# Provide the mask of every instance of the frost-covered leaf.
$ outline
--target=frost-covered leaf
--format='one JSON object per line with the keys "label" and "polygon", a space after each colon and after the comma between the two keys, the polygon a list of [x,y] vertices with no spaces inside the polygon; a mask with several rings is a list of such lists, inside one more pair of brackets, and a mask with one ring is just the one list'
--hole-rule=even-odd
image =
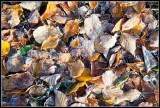
{"label": "frost-covered leaf", "polygon": [[120,38],[120,43],[125,50],[129,52],[134,56],[135,56],[136,44],[136,42],[137,38],[132,36],[131,35],[127,33],[123,33]]}
{"label": "frost-covered leaf", "polygon": [[55,103],[54,102],[55,100],[53,96],[50,96],[49,99],[48,97],[44,103],[45,107],[47,105],[53,106]]}
{"label": "frost-covered leaf", "polygon": [[88,107],[84,104],[80,103],[75,103],[70,106],[72,107]]}
{"label": "frost-covered leaf", "polygon": [[106,72],[102,74],[102,82],[107,86],[111,86],[116,77],[115,76],[115,75],[112,70],[110,70],[106,71]]}
{"label": "frost-covered leaf", "polygon": [[72,61],[72,57],[70,53],[59,53],[59,59],[61,63],[67,63],[71,61]]}
{"label": "frost-covered leaf", "polygon": [[59,80],[61,76],[61,74],[53,74],[55,75],[47,76],[43,76],[39,78],[50,84],[51,85],[56,85],[57,84],[57,80]]}
{"label": "frost-covered leaf", "polygon": [[86,39],[80,37],[79,40],[79,46],[81,50],[81,54],[83,58],[87,58],[93,56],[94,52],[95,52],[94,45],[93,41]]}
{"label": "frost-covered leaf", "polygon": [[31,27],[35,27],[33,26],[37,25],[38,21],[39,23],[40,18],[40,14],[37,9],[35,10],[34,10],[30,13],[28,21]]}
{"label": "frost-covered leaf", "polygon": [[84,20],[84,25],[85,31],[88,36],[91,40],[95,40],[98,36],[100,33],[102,29],[101,21],[99,19],[96,14],[92,14],[92,15]]}
{"label": "frost-covered leaf", "polygon": [[151,34],[149,39],[150,41],[150,47],[158,47],[158,44],[159,40],[158,42],[159,38],[159,31],[157,31]]}
{"label": "frost-covered leaf", "polygon": [[142,50],[144,58],[145,68],[146,66],[146,71],[148,72],[154,67],[157,65],[157,61],[151,53],[147,50],[145,46],[142,46]]}
{"label": "frost-covered leaf", "polygon": [[88,9],[84,6],[82,6],[78,8],[78,14],[82,15],[83,16],[86,12],[87,14]]}
{"label": "frost-covered leaf", "polygon": [[19,5],[24,8],[28,10],[32,11],[40,7],[40,6],[42,2],[40,1],[30,1],[32,2],[26,1],[22,1]]}
{"label": "frost-covered leaf", "polygon": [[70,70],[70,76],[74,78],[79,76],[83,73],[84,69],[84,65],[82,61],[80,60],[76,60],[78,61],[73,62],[71,67]]}
{"label": "frost-covered leaf", "polygon": [[60,91],[59,91],[55,89],[54,88],[55,98],[55,106],[60,107],[66,107],[68,103],[68,100],[65,94]]}

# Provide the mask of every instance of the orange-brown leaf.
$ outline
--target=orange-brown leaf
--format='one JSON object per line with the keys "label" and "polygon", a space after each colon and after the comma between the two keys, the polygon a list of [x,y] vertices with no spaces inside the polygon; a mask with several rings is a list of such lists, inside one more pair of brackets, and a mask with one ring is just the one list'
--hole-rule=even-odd
{"label": "orange-brown leaf", "polygon": [[76,11],[77,10],[78,2],[76,1],[68,1],[68,5],[72,11]]}
{"label": "orange-brown leaf", "polygon": [[98,6],[98,2],[94,1],[90,1],[89,4],[91,7],[96,8]]}

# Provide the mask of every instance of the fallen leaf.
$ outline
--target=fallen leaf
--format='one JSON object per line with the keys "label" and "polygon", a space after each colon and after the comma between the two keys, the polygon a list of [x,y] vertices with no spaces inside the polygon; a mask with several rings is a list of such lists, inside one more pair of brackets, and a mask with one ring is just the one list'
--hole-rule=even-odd
{"label": "fallen leaf", "polygon": [[115,75],[112,70],[110,70],[106,71],[106,72],[102,74],[102,82],[107,86],[111,86],[116,77],[115,76]]}
{"label": "fallen leaf", "polygon": [[98,5],[98,2],[94,1],[89,1],[89,5],[93,8],[95,9]]}
{"label": "fallen leaf", "polygon": [[87,35],[91,40],[95,40],[98,36],[100,33],[102,29],[101,21],[99,19],[96,14],[92,14],[92,15],[84,20],[84,24],[85,32]]}
{"label": "fallen leaf", "polygon": [[142,50],[144,58],[145,68],[146,66],[146,72],[150,72],[148,71],[150,70],[157,65],[157,61],[151,53],[147,50],[145,46],[142,46]]}
{"label": "fallen leaf", "polygon": [[38,23],[40,19],[40,14],[37,9],[35,10],[34,10],[31,12],[30,13],[28,21],[30,26],[33,27],[38,24]]}
{"label": "fallen leaf", "polygon": [[137,38],[130,35],[131,34],[126,33],[122,33],[121,37],[120,38],[120,43],[125,50],[129,52],[134,56],[135,56],[136,44],[136,42]]}
{"label": "fallen leaf", "polygon": [[104,51],[103,48],[99,43],[101,42],[100,37],[99,35],[95,40],[94,43],[95,50],[101,53],[105,52]]}
{"label": "fallen leaf", "polygon": [[88,59],[91,61],[99,60],[100,58],[100,53],[96,53],[91,57]]}
{"label": "fallen leaf", "polygon": [[32,48],[30,45],[25,45],[27,46],[23,46],[19,51],[16,51],[21,55],[26,55],[28,51]]}
{"label": "fallen leaf", "polygon": [[89,69],[84,69],[83,73],[78,77],[76,77],[77,80],[82,81],[88,81],[92,79],[93,78],[95,78],[91,76],[90,71]]}
{"label": "fallen leaf", "polygon": [[78,37],[76,38],[75,39],[71,41],[70,46],[73,47],[79,47],[79,41]]}
{"label": "fallen leaf", "polygon": [[70,106],[71,107],[88,107],[84,104],[80,103],[75,103]]}
{"label": "fallen leaf", "polygon": [[54,98],[55,97],[51,96],[49,98],[48,97],[44,103],[45,106],[49,105],[52,106],[56,103],[54,103]]}
{"label": "fallen leaf", "polygon": [[51,18],[58,23],[62,24],[66,24],[69,20],[72,20],[72,17],[64,17],[59,14],[60,13],[55,13]]}
{"label": "fallen leaf", "polygon": [[79,88],[84,86],[85,85],[85,81],[81,82],[76,82],[69,85],[68,90],[67,88],[68,94],[70,94],[76,92]]}
{"label": "fallen leaf", "polygon": [[70,76],[74,78],[78,77],[83,73],[84,69],[84,65],[82,61],[80,60],[76,60],[78,61],[73,62],[71,67],[70,70]]}
{"label": "fallen leaf", "polygon": [[121,18],[122,16],[122,9],[119,3],[117,2],[116,1],[116,6],[112,9],[111,13],[113,18]]}
{"label": "fallen leaf", "polygon": [[3,76],[2,77],[2,84],[1,82],[2,86],[2,90],[5,90],[3,91],[8,90],[12,90],[16,88],[15,85],[14,86],[11,82],[13,81],[14,75],[9,75],[8,78]]}
{"label": "fallen leaf", "polygon": [[122,29],[122,24],[127,20],[125,18],[121,18],[116,24],[112,30],[111,32],[114,33],[117,31],[121,31]]}
{"label": "fallen leaf", "polygon": [[76,1],[69,1],[67,2],[69,7],[70,7],[71,10],[75,12],[77,10],[78,2]]}
{"label": "fallen leaf", "polygon": [[46,82],[50,85],[56,85],[57,84],[57,80],[59,80],[61,76],[61,74],[53,74],[55,75],[47,76],[43,76],[39,78],[43,80]]}
{"label": "fallen leaf", "polygon": [[144,11],[145,9],[145,2],[144,1],[140,1],[135,5],[132,7],[139,13]]}
{"label": "fallen leaf", "polygon": [[67,22],[65,26],[65,34],[63,38],[66,42],[68,42],[68,38],[78,33],[79,32],[79,28],[78,23],[79,22],[71,20]]}
{"label": "fallen leaf", "polygon": [[68,16],[73,15],[71,13],[71,9],[70,8],[67,4],[66,2],[61,2],[63,1],[59,2],[60,7],[61,6]]}
{"label": "fallen leaf", "polygon": [[136,26],[136,25],[140,23],[140,14],[137,14],[135,15],[124,23],[122,26],[122,32],[129,30]]}
{"label": "fallen leaf", "polygon": [[44,49],[51,48],[55,48],[58,44],[59,37],[57,36],[50,36],[45,40],[43,42],[41,48]]}
{"label": "fallen leaf", "polygon": [[61,63],[67,63],[71,61],[72,61],[72,57],[70,53],[60,53],[59,55],[59,59]]}
{"label": "fallen leaf", "polygon": [[42,2],[40,1],[33,1],[29,2],[27,1],[23,1],[19,4],[22,8],[32,11],[40,7]]}
{"label": "fallen leaf", "polygon": [[143,102],[139,104],[138,107],[152,107],[154,105],[151,103],[147,102]]}
{"label": "fallen leaf", "polygon": [[59,91],[55,89],[54,88],[55,98],[55,106],[60,107],[60,106],[63,107],[67,106],[68,102],[68,100],[65,94],[60,91]]}
{"label": "fallen leaf", "polygon": [[38,75],[37,74],[43,67],[42,63],[37,63],[34,67],[32,73],[32,74],[34,77]]}
{"label": "fallen leaf", "polygon": [[78,14],[83,16],[86,12],[87,14],[88,9],[84,6],[82,6],[78,8]]}
{"label": "fallen leaf", "polygon": [[159,31],[155,31],[157,32],[152,33],[149,38],[150,42],[150,47],[158,47],[158,43],[159,35]]}
{"label": "fallen leaf", "polygon": [[10,44],[7,42],[3,42],[5,41],[1,40],[2,43],[1,44],[2,48],[1,46],[2,49],[1,50],[2,56],[6,55],[6,53],[7,55],[10,49]]}

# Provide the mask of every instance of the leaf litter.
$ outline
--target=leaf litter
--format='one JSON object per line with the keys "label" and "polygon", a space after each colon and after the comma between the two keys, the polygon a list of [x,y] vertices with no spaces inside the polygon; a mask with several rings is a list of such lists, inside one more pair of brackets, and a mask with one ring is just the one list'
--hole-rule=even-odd
{"label": "leaf litter", "polygon": [[111,106],[158,106],[159,90],[158,70],[159,70],[158,64],[159,58],[158,54],[159,32],[159,23],[157,11],[151,8],[152,5],[158,8],[157,3],[159,2],[137,1],[86,1],[52,1],[44,2],[40,1],[22,2],[2,2],[1,15],[2,30],[1,31],[1,54],[2,72],[1,76],[2,86],[2,106],[32,106],[36,107],[41,106],[50,106],[65,107],[69,106],[74,107],[88,107]]}

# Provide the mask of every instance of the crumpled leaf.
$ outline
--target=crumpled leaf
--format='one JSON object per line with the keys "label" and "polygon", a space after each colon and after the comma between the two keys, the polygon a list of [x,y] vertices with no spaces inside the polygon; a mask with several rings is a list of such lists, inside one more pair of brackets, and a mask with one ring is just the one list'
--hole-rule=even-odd
{"label": "crumpled leaf", "polygon": [[48,83],[50,84],[48,85],[56,85],[57,84],[57,80],[59,80],[61,76],[61,74],[53,74],[55,75],[47,76],[43,76],[39,78],[43,80]]}
{"label": "crumpled leaf", "polygon": [[40,6],[42,2],[40,1],[30,1],[32,2],[26,1],[22,1],[19,5],[23,8],[24,8],[28,10],[32,11],[40,7]]}
{"label": "crumpled leaf", "polygon": [[73,62],[71,67],[70,70],[70,76],[74,78],[79,76],[83,73],[84,69],[84,65],[82,61],[80,60],[76,60],[78,61]]}
{"label": "crumpled leaf", "polygon": [[63,39],[67,42],[68,42],[68,38],[78,33],[79,32],[79,28],[78,23],[80,22],[71,20],[67,22],[65,26],[65,34]]}
{"label": "crumpled leaf", "polygon": [[23,71],[24,60],[22,56],[20,54],[16,53],[12,56],[8,57],[8,60],[6,64],[6,69],[10,72],[15,72],[13,73]]}
{"label": "crumpled leaf", "polygon": [[67,88],[68,94],[70,94],[76,92],[79,88],[84,86],[85,85],[85,81],[81,82],[76,82],[69,85],[68,90]]}
{"label": "crumpled leaf", "polygon": [[122,32],[125,31],[129,30],[136,26],[136,25],[140,23],[140,14],[137,14],[135,15],[124,23],[122,26]]}
{"label": "crumpled leaf", "polygon": [[93,56],[94,52],[95,52],[94,45],[93,41],[86,39],[85,39],[81,37],[79,39],[79,46],[81,50],[81,54],[83,58],[87,58]]}
{"label": "crumpled leaf", "polygon": [[8,19],[8,23],[12,26],[13,26],[13,27],[18,25],[20,23],[20,19],[19,18],[22,14],[23,10],[22,10],[21,6],[17,5],[12,5],[11,7],[7,7],[4,3],[2,10],[2,14],[6,15]]}
{"label": "crumpled leaf", "polygon": [[121,18],[122,16],[122,9],[119,3],[117,2],[115,7],[112,9],[111,14],[112,12],[112,17],[115,18]]}
{"label": "crumpled leaf", "polygon": [[84,20],[84,24],[85,32],[87,35],[91,40],[95,40],[98,36],[100,33],[102,29],[102,26],[100,21],[97,15],[96,14],[92,14],[92,15]]}
{"label": "crumpled leaf", "polygon": [[55,89],[54,88],[55,98],[55,106],[60,107],[61,106],[62,107],[66,107],[68,103],[68,100],[65,94],[60,91],[59,91]]}
{"label": "crumpled leaf", "polygon": [[59,37],[57,36],[50,36],[45,40],[44,40],[41,47],[42,49],[51,48],[55,48],[58,44]]}
{"label": "crumpled leaf", "polygon": [[130,35],[131,34],[126,33],[122,33],[121,37],[120,38],[120,43],[125,50],[129,52],[134,56],[135,56],[136,44],[136,42],[137,38]]}
{"label": "crumpled leaf", "polygon": [[2,49],[1,50],[2,56],[6,55],[6,53],[7,55],[10,49],[10,44],[7,42],[3,42],[5,41],[1,40],[2,44],[1,42],[1,47]]}
{"label": "crumpled leaf", "polygon": [[115,75],[112,70],[110,70],[106,71],[106,72],[102,74],[102,82],[107,86],[111,86],[116,77],[115,76]]}
{"label": "crumpled leaf", "polygon": [[67,1],[68,5],[72,11],[76,11],[77,10],[78,2],[76,1],[68,1],[68,3]]}
{"label": "crumpled leaf", "polygon": [[144,58],[145,68],[146,66],[146,71],[149,72],[149,70],[150,70],[157,65],[157,61],[151,53],[147,50],[145,46],[142,46],[142,50]]}
{"label": "crumpled leaf", "polygon": [[70,53],[59,53],[59,59],[61,63],[67,63],[71,61],[72,61],[72,57]]}

